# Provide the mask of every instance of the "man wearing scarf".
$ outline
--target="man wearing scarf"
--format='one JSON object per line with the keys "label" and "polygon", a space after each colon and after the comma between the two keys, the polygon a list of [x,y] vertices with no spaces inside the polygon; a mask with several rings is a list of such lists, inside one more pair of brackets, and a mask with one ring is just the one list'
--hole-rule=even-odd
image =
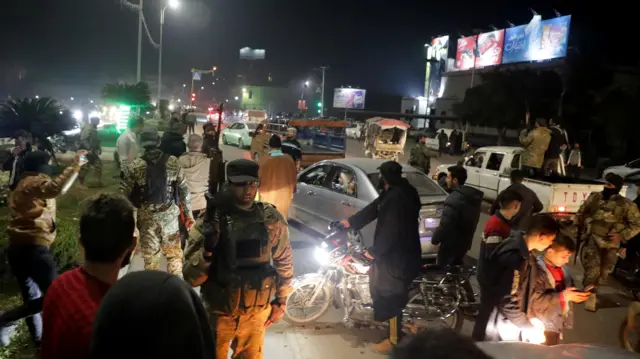
{"label": "man wearing scarf", "polygon": [[42,320],[40,314],[45,293],[57,275],[56,264],[49,248],[56,237],[56,198],[66,193],[78,176],[81,166],[85,165],[87,151],[78,151],[72,164],[58,176],[52,179],[52,169],[50,165],[50,155],[43,151],[34,151],[25,156],[23,167],[24,173],[9,198],[10,219],[7,231],[9,242],[7,253],[9,264],[23,295],[24,305],[0,314],[0,347],[3,341],[3,329],[20,319],[27,318],[27,326],[35,343],[39,344],[42,332]]}
{"label": "man wearing scarf", "polygon": [[386,161],[379,168],[380,174],[378,183],[379,197],[353,216],[341,222],[343,226],[357,231],[377,219],[372,248],[368,250],[373,260],[372,269],[370,273],[370,289],[373,302],[374,320],[380,322],[389,321],[389,337],[379,343],[373,345],[372,351],[383,354],[390,354],[401,338],[402,332],[402,312],[408,301],[409,287],[419,271],[421,263],[421,250],[418,221],[421,204],[417,190],[402,175],[402,166],[395,161]]}
{"label": "man wearing scarf", "polygon": [[[617,255],[622,241],[627,241],[640,232],[640,212],[634,202],[630,201],[619,193],[623,185],[623,178],[615,174],[611,173],[605,177],[606,183],[602,192],[594,192],[585,200],[576,214],[575,222],[578,229],[578,237],[584,245],[583,264],[585,272],[583,283],[584,287],[595,286],[604,282],[612,272],[617,261]],[[597,300],[595,293],[585,302],[585,309],[589,311],[596,311]]]}

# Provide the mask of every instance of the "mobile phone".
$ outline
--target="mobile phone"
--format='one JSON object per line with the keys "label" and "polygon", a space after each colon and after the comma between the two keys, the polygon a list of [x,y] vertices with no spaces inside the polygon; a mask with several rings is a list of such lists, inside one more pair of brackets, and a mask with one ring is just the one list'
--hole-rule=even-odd
{"label": "mobile phone", "polygon": [[83,155],[79,158],[83,161],[87,161],[87,159],[86,155]]}
{"label": "mobile phone", "polygon": [[592,292],[596,289],[593,287],[587,287],[589,288],[577,289],[576,292],[587,293],[594,293]]}

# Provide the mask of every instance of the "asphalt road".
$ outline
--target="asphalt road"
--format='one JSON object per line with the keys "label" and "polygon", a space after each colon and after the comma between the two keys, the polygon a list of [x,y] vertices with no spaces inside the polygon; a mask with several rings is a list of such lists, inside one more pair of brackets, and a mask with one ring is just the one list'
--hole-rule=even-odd
{"label": "asphalt road", "polygon": [[[313,358],[330,357],[334,359],[359,357],[363,358],[378,357],[370,352],[367,347],[371,341],[377,341],[383,333],[379,330],[346,328],[341,324],[342,312],[331,307],[329,312],[319,320],[317,324],[302,328],[295,328],[285,323],[279,323],[268,331],[265,347],[266,357],[285,356],[291,358]],[[609,346],[618,346],[618,331],[626,313],[626,307],[631,300],[623,288],[614,284],[610,287],[603,288],[600,295],[601,309],[596,313],[586,312],[581,304],[575,307],[574,329],[565,331],[564,343],[588,343]],[[293,225],[290,225],[290,236],[294,253],[294,267],[296,275],[317,271],[318,267],[313,255],[313,251],[317,243],[317,238],[313,238]],[[478,255],[482,231],[489,217],[487,204],[483,210],[476,232],[472,248],[469,254],[469,262],[473,263]],[[234,146],[222,145],[226,161],[243,157],[245,151]],[[347,157],[363,157],[362,142],[349,139]],[[457,158],[445,157],[441,159],[434,159],[432,169],[441,163],[455,163]],[[139,270],[143,267],[141,258],[136,257],[128,270]],[[573,275],[579,284],[583,274],[579,264],[573,268]],[[466,319],[462,334],[470,335],[473,323]]]}

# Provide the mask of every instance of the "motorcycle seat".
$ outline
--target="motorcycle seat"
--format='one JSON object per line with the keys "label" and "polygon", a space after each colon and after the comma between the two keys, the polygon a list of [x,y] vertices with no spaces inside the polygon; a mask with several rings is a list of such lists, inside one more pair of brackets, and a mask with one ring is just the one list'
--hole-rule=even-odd
{"label": "motorcycle seat", "polygon": [[424,264],[424,272],[428,273],[439,274],[446,274],[448,273],[456,275],[474,275],[476,272],[476,266],[452,265],[446,265],[446,266],[435,264]]}

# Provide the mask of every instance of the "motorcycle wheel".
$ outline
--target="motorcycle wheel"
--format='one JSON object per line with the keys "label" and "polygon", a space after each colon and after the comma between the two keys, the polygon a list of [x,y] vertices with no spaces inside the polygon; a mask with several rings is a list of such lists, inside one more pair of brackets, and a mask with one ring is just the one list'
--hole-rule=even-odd
{"label": "motorcycle wheel", "polygon": [[303,310],[306,308],[302,308],[294,302],[295,295],[307,292],[310,296],[318,282],[314,282],[306,282],[295,288],[287,300],[284,319],[290,324],[295,325],[302,325],[312,323],[325,314],[332,302],[333,290],[332,286],[326,285],[322,288],[322,292],[316,297],[316,303],[321,296],[326,299],[318,306],[318,310],[314,313],[303,318],[296,315],[293,311],[294,309]]}
{"label": "motorcycle wheel", "polygon": [[[451,323],[450,325],[445,325],[445,327],[459,333],[461,331],[464,321],[464,316],[461,310],[459,308],[444,320]],[[409,301],[407,305],[408,306],[413,303],[418,302],[413,305],[419,305],[424,306],[424,302],[422,296],[422,294],[419,288],[415,288],[409,292]],[[432,322],[440,318],[432,319],[424,319],[428,322]]]}

